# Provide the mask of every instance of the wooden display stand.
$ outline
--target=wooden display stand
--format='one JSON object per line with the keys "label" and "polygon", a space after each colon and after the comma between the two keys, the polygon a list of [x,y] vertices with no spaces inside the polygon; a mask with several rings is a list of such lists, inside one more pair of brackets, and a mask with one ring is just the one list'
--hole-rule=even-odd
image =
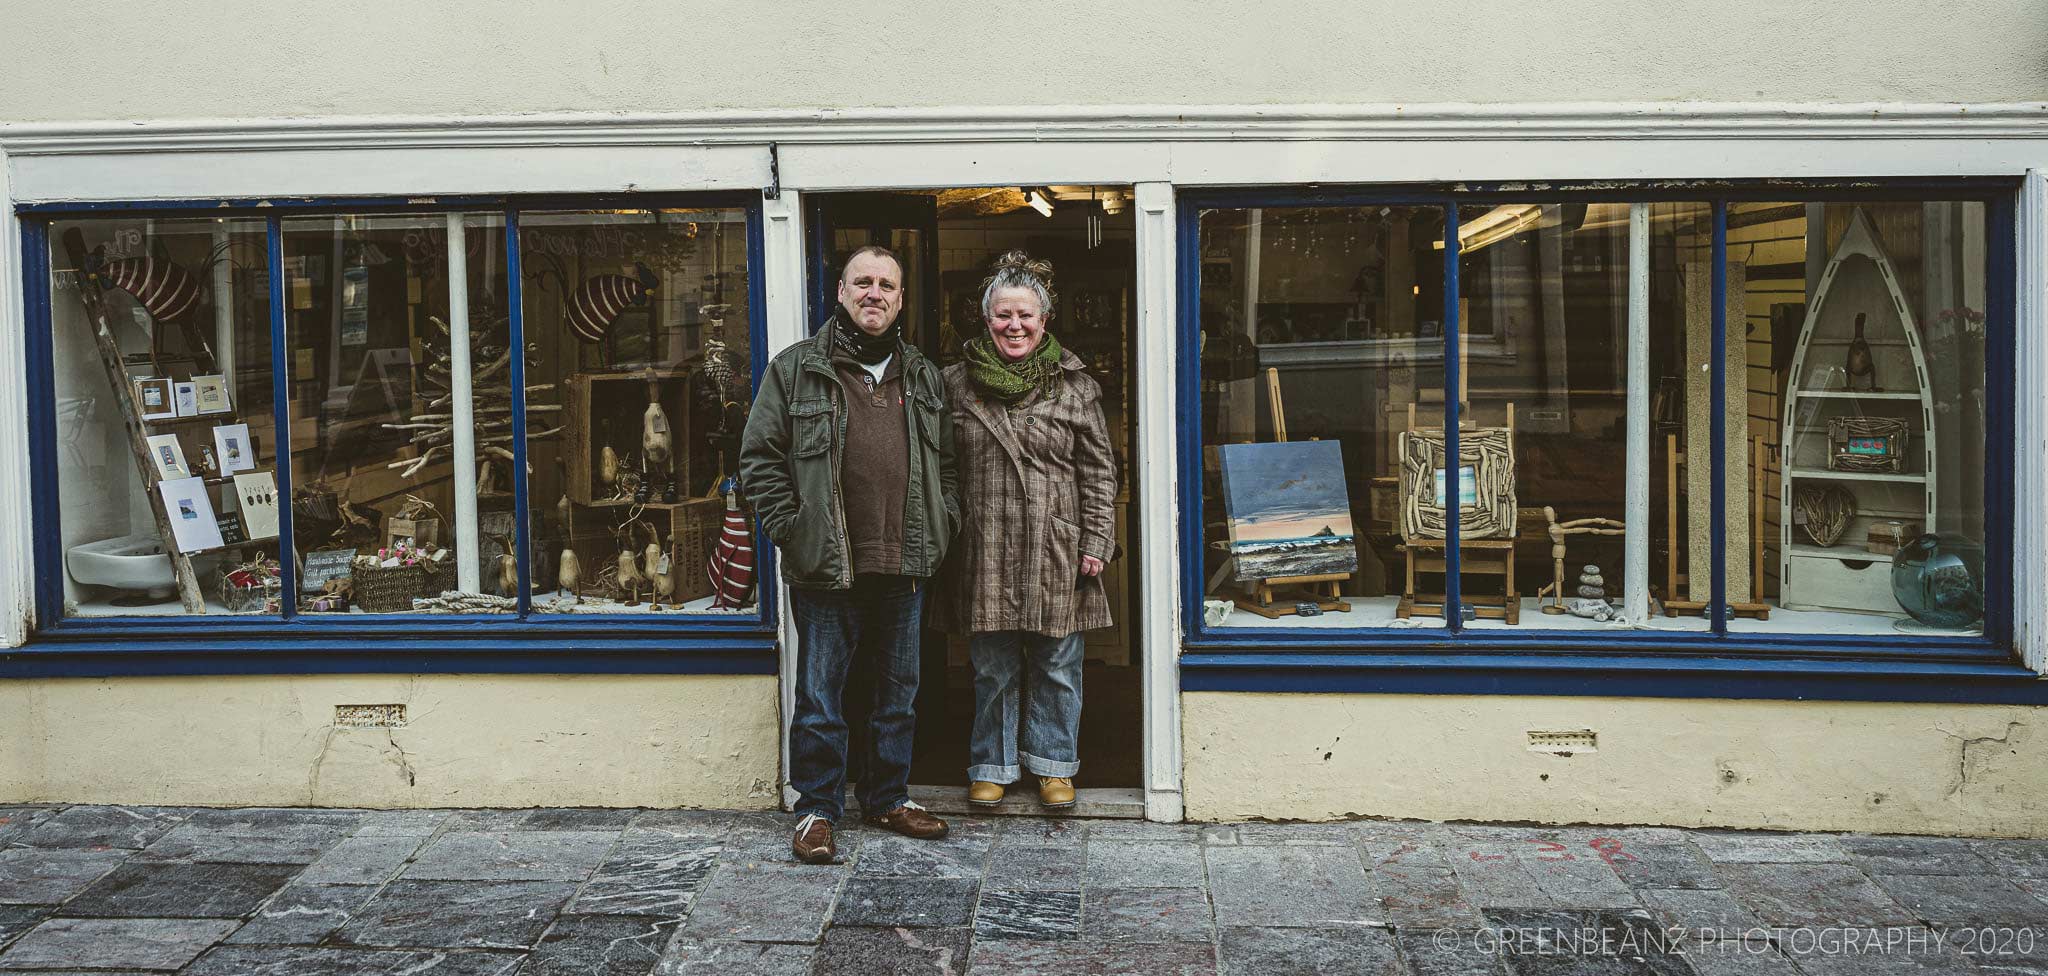
{"label": "wooden display stand", "polygon": [[[1706,615],[1707,602],[1675,599],[1680,586],[1690,583],[1690,574],[1678,573],[1677,541],[1679,537],[1679,472],[1681,465],[1676,434],[1667,434],[1667,558],[1665,614],[1668,618],[1680,615]],[[1751,532],[1753,571],[1751,576],[1752,590],[1749,602],[1731,602],[1727,606],[1729,616],[1768,620],[1771,607],[1762,600],[1762,499],[1764,495],[1765,446],[1761,437],[1752,438],[1751,460],[1752,482],[1751,488],[1758,502],[1750,507],[1754,523]]]}
{"label": "wooden display stand", "polygon": [[[568,376],[564,427],[567,439],[562,448],[566,471],[565,489],[572,503],[592,507],[626,504],[631,500],[607,497],[599,475],[600,457],[608,436],[621,461],[638,456],[642,418],[648,403],[648,386],[653,383],[670,424],[673,444],[672,472],[678,486],[688,493],[688,449],[690,399],[687,387],[688,369],[643,369],[628,372],[578,373]],[[664,481],[667,472],[648,472],[648,476]],[[629,470],[638,471],[637,462]]]}
{"label": "wooden display stand", "polygon": [[[1497,576],[1503,578],[1503,594],[1499,596],[1461,596],[1461,605],[1473,608],[1473,615],[1482,619],[1501,619],[1511,626],[1519,623],[1519,599],[1514,570],[1515,538],[1462,540],[1459,545],[1460,575]],[[1448,570],[1445,539],[1410,537],[1399,546],[1406,556],[1406,579],[1404,592],[1395,610],[1396,618],[1405,619],[1415,616],[1443,617],[1446,597],[1443,593],[1418,593],[1416,575],[1422,572],[1444,573]]]}
{"label": "wooden display stand", "polygon": [[[1240,608],[1271,619],[1299,614],[1303,605],[1313,604],[1319,612],[1350,612],[1351,606],[1341,596],[1341,585],[1354,577],[1353,572],[1268,578],[1254,583],[1252,596],[1238,596],[1234,602]],[[1265,375],[1276,442],[1287,442],[1287,432],[1277,369],[1267,368]]]}

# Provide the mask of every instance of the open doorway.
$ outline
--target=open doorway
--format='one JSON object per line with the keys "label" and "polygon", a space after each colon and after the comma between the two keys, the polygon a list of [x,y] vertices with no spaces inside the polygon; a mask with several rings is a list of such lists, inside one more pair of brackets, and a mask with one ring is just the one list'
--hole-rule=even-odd
{"label": "open doorway", "polygon": [[[943,368],[959,360],[962,341],[982,331],[981,286],[994,258],[1017,247],[1053,263],[1057,303],[1048,330],[1081,358],[1099,384],[1120,478],[1116,504],[1118,554],[1103,574],[1115,626],[1087,632],[1077,786],[1083,791],[1079,813],[1141,815],[1143,676],[1137,599],[1140,568],[1131,466],[1135,427],[1133,359],[1136,321],[1135,228],[1129,187],[1077,185],[818,194],[807,197],[811,284],[808,328],[814,330],[833,306],[838,272],[851,251],[871,244],[889,247],[905,262],[904,337]],[[912,780],[914,797],[944,810],[964,799],[974,693],[965,637],[926,626]],[[867,698],[858,669],[845,698],[857,756]],[[1035,779],[1027,774],[1012,790],[1004,808],[1033,809],[1017,799],[1035,797]]]}

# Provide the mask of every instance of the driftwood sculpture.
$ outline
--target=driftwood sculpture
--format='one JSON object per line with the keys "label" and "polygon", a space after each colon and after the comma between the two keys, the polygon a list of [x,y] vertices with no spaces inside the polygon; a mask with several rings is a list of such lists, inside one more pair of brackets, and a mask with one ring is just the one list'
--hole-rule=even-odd
{"label": "driftwood sculpture", "polygon": [[[510,383],[491,381],[510,368],[511,349],[489,345],[487,337],[496,330],[487,328],[471,331],[471,362],[485,364],[472,370],[472,416],[479,469],[477,483],[481,492],[498,483],[496,467],[509,464],[515,457],[509,446],[513,439],[513,407]],[[431,464],[451,457],[454,442],[450,343],[452,335],[445,321],[429,316],[438,333],[438,340],[429,339],[436,359],[422,373],[425,382],[440,391],[423,412],[409,417],[406,422],[382,424],[385,429],[412,431],[409,443],[420,453],[385,465],[409,479],[417,477]],[[558,436],[563,427],[545,428],[545,416],[563,410],[560,404],[533,403],[531,395],[554,390],[555,384],[526,385],[526,439],[528,443]],[[527,365],[536,365],[537,346],[528,345]]]}

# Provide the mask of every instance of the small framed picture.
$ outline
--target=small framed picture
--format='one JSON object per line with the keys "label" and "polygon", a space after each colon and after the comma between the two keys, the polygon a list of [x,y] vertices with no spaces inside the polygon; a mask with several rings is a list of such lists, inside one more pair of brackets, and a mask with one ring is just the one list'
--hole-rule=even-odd
{"label": "small framed picture", "polygon": [[197,388],[195,383],[188,381],[181,381],[174,384],[174,401],[176,409],[176,415],[181,417],[194,416],[199,413],[197,402]]}
{"label": "small framed picture", "polygon": [[215,427],[213,433],[219,470],[223,474],[254,470],[257,464],[247,424],[234,424]]}
{"label": "small framed picture", "polygon": [[151,458],[155,466],[159,481],[165,481],[188,478],[192,475],[177,435],[167,433],[148,436],[147,441]]}
{"label": "small framed picture", "polygon": [[167,378],[140,378],[135,380],[134,396],[136,407],[144,420],[152,420],[174,418],[178,416],[175,401],[172,381]]}
{"label": "small framed picture", "polygon": [[226,377],[220,374],[195,375],[192,381],[195,388],[196,412],[200,414],[218,414],[232,411],[231,395]]}

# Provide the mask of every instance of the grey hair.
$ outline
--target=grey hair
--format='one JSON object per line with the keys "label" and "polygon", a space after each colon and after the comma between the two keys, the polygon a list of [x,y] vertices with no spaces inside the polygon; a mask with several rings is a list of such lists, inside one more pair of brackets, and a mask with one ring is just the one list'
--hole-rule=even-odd
{"label": "grey hair", "polygon": [[1055,296],[1051,286],[1053,271],[1051,263],[1043,259],[1033,259],[1024,250],[1010,250],[994,261],[991,274],[985,279],[981,307],[985,319],[991,316],[996,291],[1006,288],[1023,288],[1033,292],[1041,303],[1041,318],[1049,321],[1052,316]]}

